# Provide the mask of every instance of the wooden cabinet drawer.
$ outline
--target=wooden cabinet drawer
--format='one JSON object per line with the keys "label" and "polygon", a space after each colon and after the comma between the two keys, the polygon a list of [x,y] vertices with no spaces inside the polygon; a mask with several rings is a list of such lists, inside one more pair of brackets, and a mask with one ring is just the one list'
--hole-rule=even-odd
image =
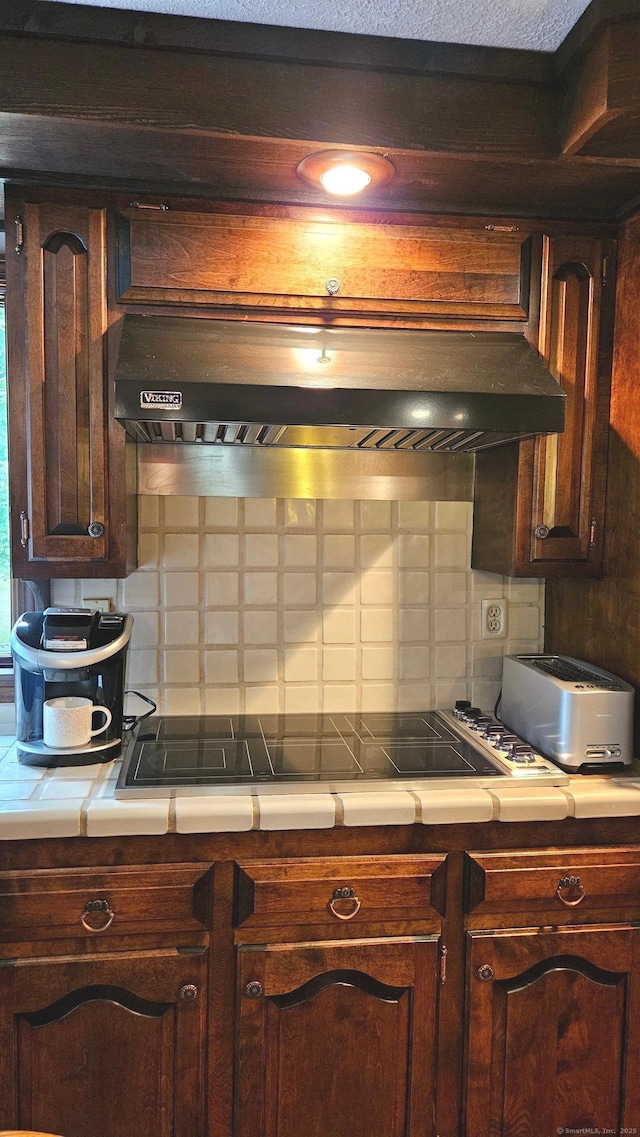
{"label": "wooden cabinet drawer", "polygon": [[121,302],[256,307],[268,309],[457,316],[525,321],[528,307],[530,245],[525,232],[491,232],[481,227],[453,228],[411,224],[389,224],[345,218],[345,214],[289,209],[277,215],[272,207],[265,214],[126,210],[117,215],[117,297]]}
{"label": "wooden cabinet drawer", "polygon": [[137,934],[159,931],[202,931],[207,925],[209,864],[183,864],[154,867],[106,867],[101,869],[51,870],[0,873],[0,941],[8,942],[83,936]]}
{"label": "wooden cabinet drawer", "polygon": [[246,927],[274,927],[286,925],[311,925],[332,928],[349,921],[352,925],[424,920],[444,915],[445,855],[422,856],[352,857],[302,859],[283,861],[242,862],[238,864],[236,925]]}
{"label": "wooden cabinet drawer", "polygon": [[580,915],[593,910],[617,908],[640,909],[640,849],[625,848],[557,849],[546,851],[517,851],[509,853],[470,852],[467,856],[467,911],[475,914],[512,913],[522,912],[555,914],[560,923],[572,912]]}

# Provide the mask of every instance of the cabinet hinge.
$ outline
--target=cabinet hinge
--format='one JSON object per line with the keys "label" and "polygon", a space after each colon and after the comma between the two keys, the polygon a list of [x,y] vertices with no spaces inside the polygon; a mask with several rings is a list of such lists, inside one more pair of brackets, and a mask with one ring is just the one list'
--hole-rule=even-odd
{"label": "cabinet hinge", "polygon": [[20,514],[20,523],[21,545],[24,549],[28,545],[30,530],[29,519],[27,513],[23,510]]}
{"label": "cabinet hinge", "polygon": [[204,954],[206,950],[205,946],[196,945],[194,946],[178,946],[176,950],[179,955],[200,955]]}
{"label": "cabinet hinge", "polygon": [[21,216],[17,216],[14,221],[15,229],[15,252],[19,255],[22,253],[24,245],[24,224]]}
{"label": "cabinet hinge", "polygon": [[17,959],[13,958],[6,959],[0,959],[0,968],[7,967],[15,967],[17,963]]}
{"label": "cabinet hinge", "polygon": [[596,535],[597,519],[592,518],[590,522],[589,533],[589,548],[594,549],[596,545]]}
{"label": "cabinet hinge", "polygon": [[447,970],[447,964],[448,950],[446,946],[442,945],[440,949],[440,983],[443,984],[446,982]]}
{"label": "cabinet hinge", "polygon": [[142,210],[157,211],[169,211],[169,205],[165,204],[153,204],[136,201],[132,201],[130,204],[130,208],[134,208]]}
{"label": "cabinet hinge", "polygon": [[603,287],[607,285],[608,281],[608,270],[609,258],[608,254],[604,254],[602,261],[602,267],[601,282]]}

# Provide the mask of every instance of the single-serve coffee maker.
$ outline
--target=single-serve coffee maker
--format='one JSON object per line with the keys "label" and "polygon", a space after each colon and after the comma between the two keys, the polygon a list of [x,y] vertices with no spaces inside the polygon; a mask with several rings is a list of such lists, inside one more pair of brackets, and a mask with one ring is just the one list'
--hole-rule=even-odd
{"label": "single-serve coffee maker", "polygon": [[16,727],[18,759],[27,765],[46,766],[77,766],[110,761],[118,757],[122,749],[125,666],[133,619],[127,613],[103,613],[89,609],[48,608],[43,612],[29,612],[20,617],[11,632],[11,644],[15,673]]}

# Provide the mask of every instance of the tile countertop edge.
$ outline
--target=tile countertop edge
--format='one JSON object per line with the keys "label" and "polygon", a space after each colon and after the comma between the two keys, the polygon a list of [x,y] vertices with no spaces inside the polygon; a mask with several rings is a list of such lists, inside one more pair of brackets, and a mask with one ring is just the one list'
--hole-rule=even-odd
{"label": "tile countertop edge", "polygon": [[[215,833],[281,829],[290,831],[351,826],[426,824],[433,825],[488,822],[545,821],[579,818],[640,816],[640,781],[629,779],[572,780],[566,788],[503,786],[486,789],[461,785],[445,789],[365,793],[273,795],[251,797],[210,794],[159,799],[116,800],[113,796],[115,780],[104,773],[96,782],[87,798],[58,796],[61,778],[49,773],[25,782],[0,780],[0,791],[11,794],[13,789],[32,795],[0,799],[0,840],[82,836],[98,837],[174,833]],[[48,786],[58,792],[46,793]]]}
{"label": "tile countertop edge", "polygon": [[119,762],[97,766],[49,770],[19,764],[11,736],[0,737],[0,840],[85,836],[95,837],[174,833],[216,833],[250,831],[321,829],[344,827],[420,824],[433,825],[468,823],[533,821],[640,816],[640,766],[635,763],[632,774],[625,776],[572,777],[566,787],[540,787],[505,782],[485,788],[460,783],[431,789],[426,781],[424,789],[342,793],[226,795],[206,791],[196,796],[176,792],[175,797],[123,800],[114,798]]}

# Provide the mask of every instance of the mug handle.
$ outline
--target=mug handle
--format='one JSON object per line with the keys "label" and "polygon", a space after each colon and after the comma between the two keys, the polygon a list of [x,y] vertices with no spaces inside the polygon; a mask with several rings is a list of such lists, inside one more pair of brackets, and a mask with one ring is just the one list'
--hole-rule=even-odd
{"label": "mug handle", "polygon": [[106,717],[104,723],[99,727],[90,731],[91,737],[104,731],[110,724],[112,720],[112,713],[107,707],[100,705],[95,705],[92,710],[92,714],[95,712],[102,712]]}

